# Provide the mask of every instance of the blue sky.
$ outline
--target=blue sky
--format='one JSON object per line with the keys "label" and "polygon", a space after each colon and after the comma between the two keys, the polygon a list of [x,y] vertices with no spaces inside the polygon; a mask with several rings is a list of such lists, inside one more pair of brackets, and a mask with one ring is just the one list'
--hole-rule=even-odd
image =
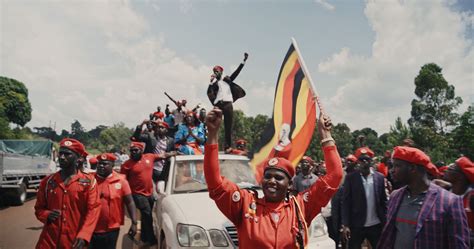
{"label": "blue sky", "polygon": [[380,133],[387,132],[397,116],[407,119],[410,114],[410,103],[414,96],[414,79],[423,63],[435,62],[442,67],[445,78],[456,87],[456,93],[465,100],[459,112],[463,112],[474,100],[473,2],[468,0],[376,1],[332,1],[328,0],[298,1],[217,1],[93,0],[61,1],[44,0],[28,1],[2,0],[0,4],[0,75],[14,78],[24,82],[29,89],[33,110],[33,119],[27,126],[48,126],[50,121],[56,124],[56,130],[69,129],[73,120],[77,119],[88,129],[101,124],[107,125],[122,122],[131,127],[138,123],[158,106],[168,103],[164,90],[179,99],[186,98],[191,105],[201,103],[210,108],[205,93],[212,67],[220,63],[228,74],[239,64],[245,51],[251,55],[237,82],[246,90],[248,95],[236,103],[235,107],[252,116],[260,113],[269,115],[272,109],[274,88],[280,65],[293,37],[297,40],[308,69],[325,106],[334,121],[347,123],[352,130],[371,127]]}

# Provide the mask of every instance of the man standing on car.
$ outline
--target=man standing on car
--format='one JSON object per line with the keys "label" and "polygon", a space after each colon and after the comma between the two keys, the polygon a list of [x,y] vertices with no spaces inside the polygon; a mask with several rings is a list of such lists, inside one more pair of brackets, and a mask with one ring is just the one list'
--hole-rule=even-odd
{"label": "man standing on car", "polygon": [[100,209],[100,205],[96,181],[93,175],[78,170],[84,163],[88,154],[85,149],[84,145],[75,139],[65,138],[60,142],[60,146],[58,159],[60,168],[58,172],[46,177],[41,181],[37,196],[35,207],[35,214],[38,220],[44,224],[44,226],[36,246],[36,249],[65,248],[82,249],[90,240],[99,217]]}
{"label": "man standing on car", "polygon": [[222,78],[224,68],[218,65],[213,68],[213,73],[211,76],[210,84],[207,90],[207,94],[212,104],[222,110],[224,118],[225,138],[225,149],[228,154],[231,150],[232,140],[233,106],[233,102],[245,96],[245,91],[238,85],[234,81],[239,74],[248,58],[248,53],[244,53],[244,58],[242,63],[238,67],[230,76],[226,76]]}

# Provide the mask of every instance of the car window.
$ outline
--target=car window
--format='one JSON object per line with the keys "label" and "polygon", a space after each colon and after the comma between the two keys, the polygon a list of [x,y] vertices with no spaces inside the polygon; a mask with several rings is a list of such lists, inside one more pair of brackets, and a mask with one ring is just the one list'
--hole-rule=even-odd
{"label": "car window", "polygon": [[[203,160],[190,160],[188,161],[180,161],[176,162],[176,166],[174,167],[173,178],[173,186],[172,193],[187,193],[192,192],[207,191],[207,187],[204,176]],[[220,169],[221,175],[242,187],[248,187],[256,185],[255,176],[248,163],[246,160],[220,160]]]}

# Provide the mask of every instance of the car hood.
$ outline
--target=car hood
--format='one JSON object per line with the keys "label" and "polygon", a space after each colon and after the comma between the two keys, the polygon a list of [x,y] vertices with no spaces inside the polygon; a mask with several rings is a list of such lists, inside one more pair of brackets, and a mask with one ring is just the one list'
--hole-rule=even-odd
{"label": "car hood", "polygon": [[209,192],[198,192],[200,193],[176,194],[171,196],[173,200],[182,212],[184,219],[183,223],[197,225],[201,226],[206,229],[224,229],[224,226],[228,226],[233,225],[222,213],[217,207],[216,203],[209,196]]}

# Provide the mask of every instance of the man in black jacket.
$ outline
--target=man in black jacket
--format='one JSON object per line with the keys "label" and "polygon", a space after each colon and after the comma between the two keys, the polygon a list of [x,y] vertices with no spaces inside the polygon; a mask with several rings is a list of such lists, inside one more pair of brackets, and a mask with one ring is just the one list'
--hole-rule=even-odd
{"label": "man in black jacket", "polygon": [[375,154],[367,147],[361,147],[354,153],[360,169],[351,173],[346,176],[343,188],[342,205],[342,217],[343,239],[349,243],[349,249],[359,249],[366,238],[374,249],[376,247],[386,220],[387,204],[387,198],[385,190],[385,179],[383,175],[373,170],[373,163],[372,159]]}
{"label": "man in black jacket", "polygon": [[211,82],[207,90],[207,94],[212,104],[222,110],[224,118],[225,136],[225,148],[226,152],[230,151],[232,143],[232,138],[233,108],[233,104],[236,100],[245,96],[245,91],[238,85],[233,82],[239,74],[243,67],[248,57],[248,53],[244,53],[244,60],[238,67],[230,76],[226,76],[222,78],[223,70],[222,66],[215,66],[213,69],[213,75],[211,75]]}

